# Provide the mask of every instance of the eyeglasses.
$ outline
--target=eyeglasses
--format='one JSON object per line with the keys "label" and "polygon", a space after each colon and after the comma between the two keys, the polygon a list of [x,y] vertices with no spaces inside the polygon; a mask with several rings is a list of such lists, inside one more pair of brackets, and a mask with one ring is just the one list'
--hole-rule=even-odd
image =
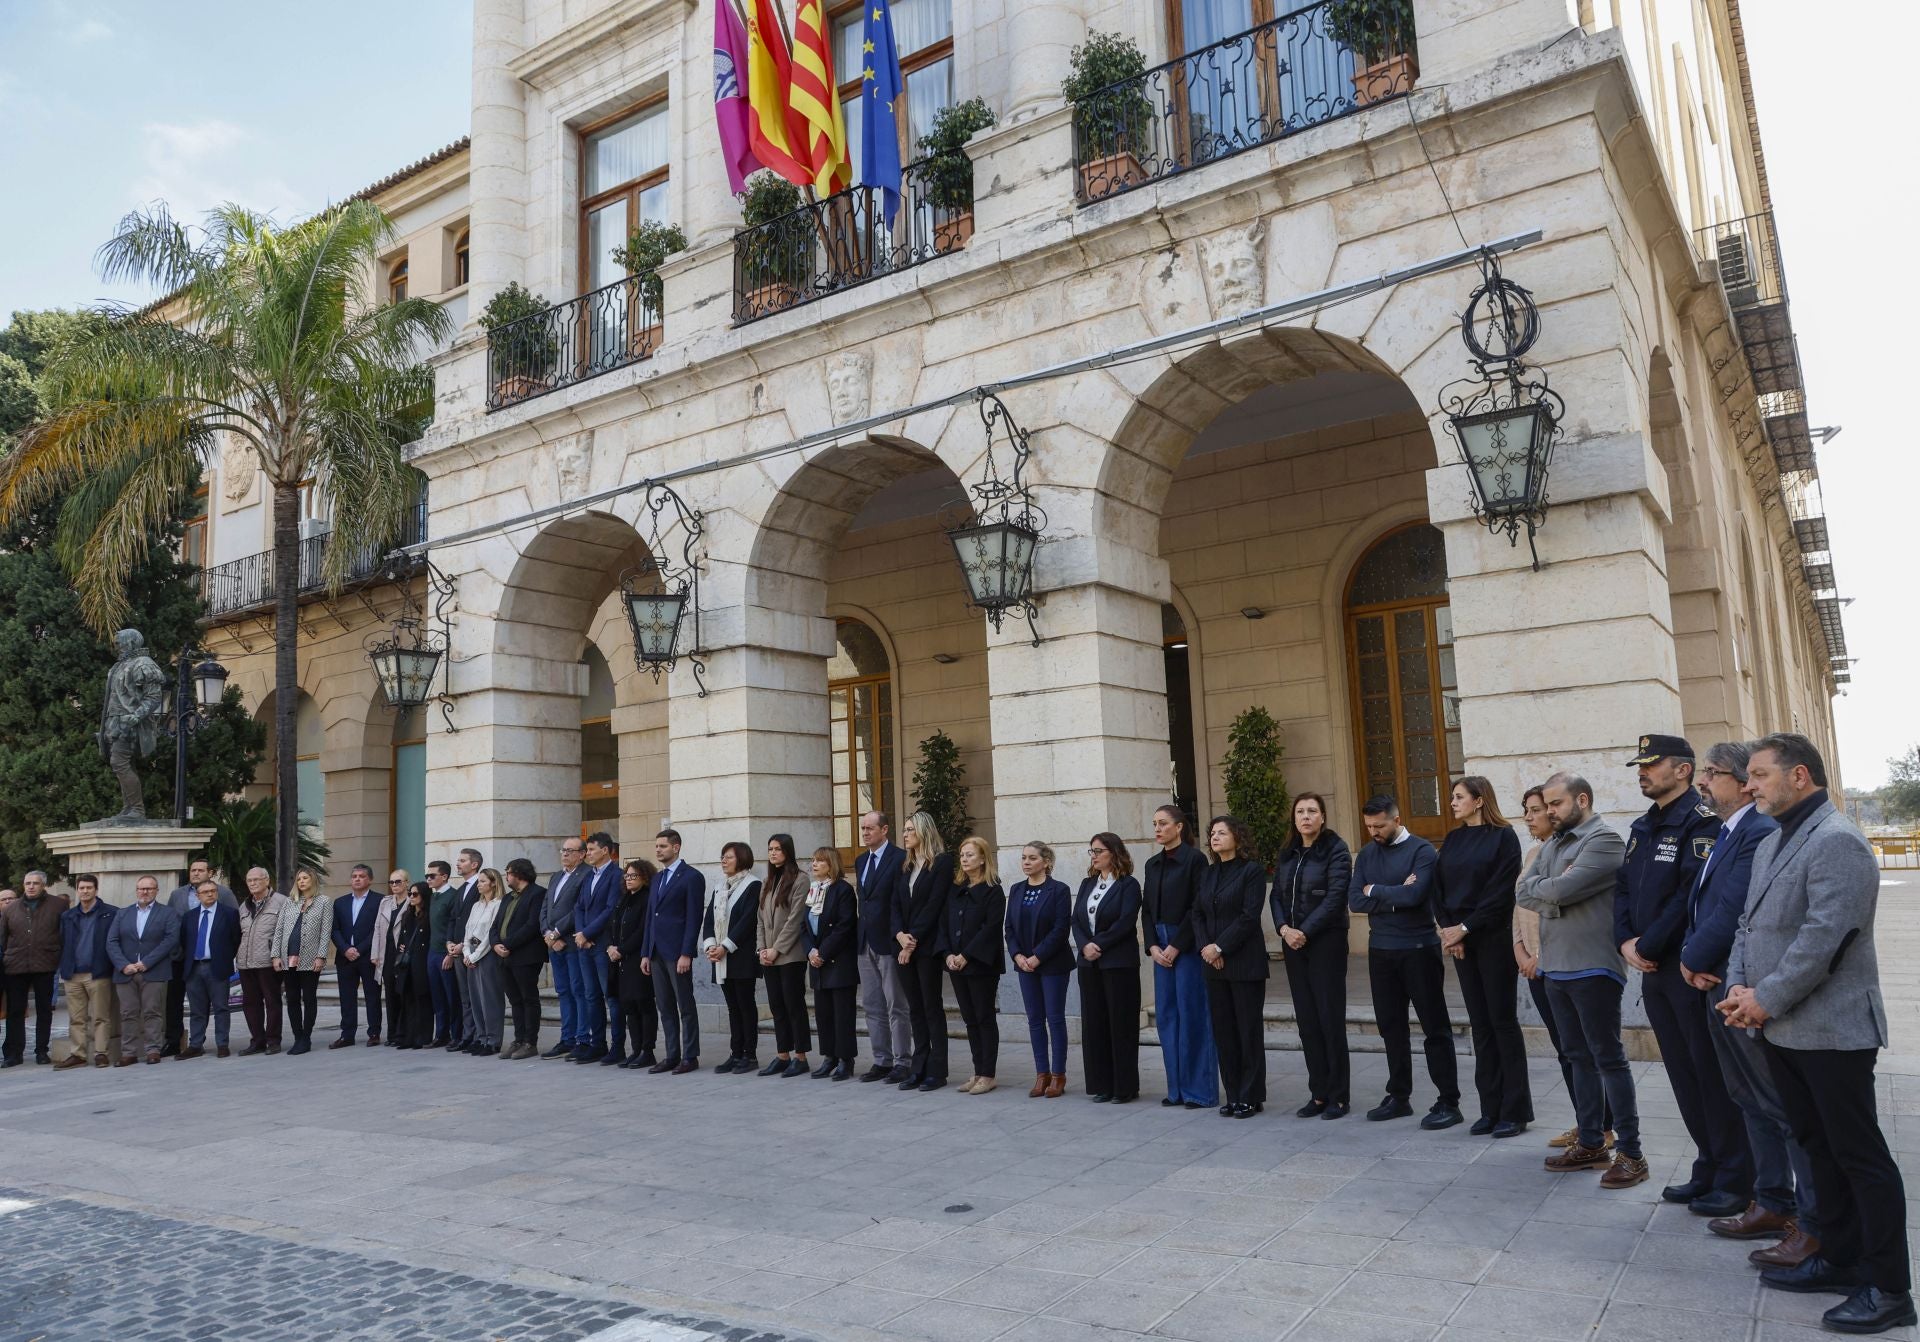
{"label": "eyeglasses", "polygon": [[1090,847],[1087,851],[1089,856],[1097,856],[1105,854],[1108,850],[1101,847]]}
{"label": "eyeglasses", "polygon": [[1733,771],[1710,766],[1699,771],[1698,778],[1704,782],[1711,782],[1719,777],[1735,777]]}

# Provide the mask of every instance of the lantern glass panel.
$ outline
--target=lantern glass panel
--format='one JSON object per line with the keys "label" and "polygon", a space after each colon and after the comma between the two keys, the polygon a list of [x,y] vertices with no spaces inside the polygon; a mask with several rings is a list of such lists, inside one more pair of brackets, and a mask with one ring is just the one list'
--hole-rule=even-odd
{"label": "lantern glass panel", "polygon": [[954,530],[950,535],[973,603],[987,609],[1007,609],[1025,599],[1031,586],[1031,565],[1038,537],[1029,529],[1007,521]]}
{"label": "lantern glass panel", "polygon": [[684,611],[686,596],[675,593],[646,594],[629,593],[626,599],[631,629],[637,654],[642,661],[650,663],[664,663],[674,659],[679,624]]}
{"label": "lantern glass panel", "polygon": [[216,661],[209,659],[196,666],[194,673],[195,688],[199,705],[202,710],[212,710],[220,704],[228,674],[227,670]]}
{"label": "lantern glass panel", "polygon": [[1479,497],[1486,512],[1496,516],[1525,510],[1531,505],[1538,457],[1538,439],[1547,424],[1543,406],[1532,404],[1457,419],[1456,430]]}
{"label": "lantern glass panel", "polygon": [[425,704],[431,696],[431,685],[442,656],[440,650],[427,648],[399,649],[396,654],[399,695],[398,703],[404,707],[415,707]]}

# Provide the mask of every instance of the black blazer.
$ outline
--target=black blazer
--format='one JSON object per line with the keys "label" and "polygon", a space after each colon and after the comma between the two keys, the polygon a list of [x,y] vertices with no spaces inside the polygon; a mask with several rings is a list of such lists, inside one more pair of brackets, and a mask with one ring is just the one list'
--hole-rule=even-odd
{"label": "black blazer", "polygon": [[943,955],[961,955],[966,957],[966,968],[956,972],[966,977],[1003,975],[1005,968],[1003,943],[1006,897],[1004,889],[994,881],[976,885],[954,886],[947,897],[944,920]]}
{"label": "black blazer", "polygon": [[547,947],[542,939],[541,914],[546,892],[539,883],[531,883],[520,892],[510,921],[507,916],[504,898],[501,911],[496,917],[490,934],[494,944],[505,944],[509,951],[505,961],[509,966],[522,967],[543,964],[547,957]]}
{"label": "black blazer", "polygon": [[[381,898],[370,891],[364,898],[360,920],[356,923],[352,918],[352,894],[341,895],[334,900],[333,908],[334,912],[331,938],[337,953],[342,957],[349,946],[357,950],[362,959],[371,957],[373,939]],[[184,918],[182,937],[186,936]]]}
{"label": "black blazer", "polygon": [[1276,931],[1288,925],[1305,934],[1310,944],[1324,936],[1346,932],[1350,921],[1348,897],[1352,871],[1352,855],[1345,841],[1330,829],[1324,829],[1313,845],[1307,848],[1296,843],[1282,851],[1273,879],[1269,903]]}
{"label": "black blazer", "polygon": [[[900,948],[896,940],[893,909],[896,887],[905,868],[905,850],[889,841],[875,858],[863,850],[856,859],[851,874],[857,882],[858,908],[863,947],[878,955],[896,956]],[[871,874],[863,878],[857,874],[866,868],[871,860],[875,865]]]}
{"label": "black blazer", "polygon": [[[818,951],[824,963],[820,968],[810,968],[809,981],[815,990],[853,988],[859,984],[858,941],[858,901],[852,886],[842,878],[834,882],[827,889],[817,932],[810,927],[805,912],[801,919],[801,947],[808,952]],[[802,891],[796,896],[804,900],[806,892]]]}
{"label": "black blazer", "polygon": [[1097,925],[1090,925],[1087,916],[1088,899],[1098,880],[1090,874],[1082,883],[1075,897],[1073,909],[1073,929],[1076,948],[1090,942],[1099,945],[1103,955],[1096,961],[1088,961],[1076,951],[1075,962],[1082,969],[1125,970],[1136,971],[1140,957],[1138,927],[1142,898],[1139,882],[1132,876],[1119,877],[1099,905]]}
{"label": "black blazer", "polygon": [[390,930],[398,928],[397,945],[390,946],[387,957],[386,972],[390,982],[404,995],[423,998],[428,996],[428,960],[431,947],[430,931],[426,918],[419,917],[408,907],[398,919],[390,920]]}
{"label": "black blazer", "polygon": [[1035,889],[1026,881],[1017,882],[1006,895],[1006,940],[1009,957],[1020,955],[1037,956],[1041,963],[1034,972],[1044,976],[1069,974],[1073,967],[1073,952],[1069,940],[1072,912],[1072,893],[1063,882],[1049,877],[1039,888],[1036,904],[1029,913],[1026,900]]}
{"label": "black blazer", "polygon": [[622,959],[613,967],[618,971],[618,999],[624,1002],[652,1001],[653,993],[651,977],[640,972],[639,962],[644,957],[651,889],[645,885],[637,892],[626,891],[623,884],[620,898],[602,934],[603,941],[610,936]]}
{"label": "black blazer", "polygon": [[[904,864],[897,874],[894,889],[892,927],[917,939],[918,948],[908,963],[913,963],[928,955],[944,956],[945,909],[953,888],[954,856],[943,852],[911,879]],[[896,941],[893,947],[897,955],[899,947]]]}
{"label": "black blazer", "polygon": [[1192,906],[1196,883],[1209,865],[1207,857],[1198,848],[1184,843],[1169,854],[1163,850],[1155,852],[1144,864],[1142,887],[1142,932],[1149,947],[1161,945],[1156,925],[1168,924],[1176,928],[1171,945],[1183,954],[1193,954],[1196,945],[1192,924]]}
{"label": "black blazer", "polygon": [[758,976],[757,943],[758,909],[762,883],[756,879],[749,880],[730,908],[727,925],[724,929],[715,929],[715,898],[726,889],[724,876],[709,886],[707,906],[703,916],[702,940],[729,941],[734,943],[726,958],[728,980],[752,980]]}
{"label": "black blazer", "polygon": [[1253,981],[1268,979],[1270,971],[1260,919],[1266,877],[1259,865],[1250,859],[1240,858],[1210,864],[1201,874],[1194,901],[1193,922],[1196,952],[1217,943],[1226,962],[1223,970],[1204,963],[1204,974],[1212,980]]}

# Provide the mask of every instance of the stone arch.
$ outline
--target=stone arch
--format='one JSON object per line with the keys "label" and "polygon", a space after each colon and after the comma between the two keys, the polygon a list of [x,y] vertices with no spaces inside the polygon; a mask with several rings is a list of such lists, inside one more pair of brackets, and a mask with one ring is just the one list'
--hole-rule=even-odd
{"label": "stone arch", "polygon": [[526,652],[524,641],[530,634],[554,639],[550,649],[564,651],[574,661],[585,646],[590,622],[625,570],[648,560],[649,552],[643,539],[630,523],[609,513],[592,510],[560,519],[544,526],[521,550],[501,590],[495,622],[495,650],[503,653]]}

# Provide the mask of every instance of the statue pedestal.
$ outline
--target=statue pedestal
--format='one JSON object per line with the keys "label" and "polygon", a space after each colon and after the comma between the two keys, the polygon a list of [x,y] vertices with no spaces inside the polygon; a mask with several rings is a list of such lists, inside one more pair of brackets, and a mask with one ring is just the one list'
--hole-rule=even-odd
{"label": "statue pedestal", "polygon": [[162,900],[176,886],[179,875],[187,868],[189,855],[204,845],[215,831],[209,827],[184,827],[170,823],[149,823],[82,828],[46,833],[40,836],[50,851],[66,860],[71,873],[96,875],[100,880],[99,897],[118,908],[134,903],[134,884],[141,875],[153,875],[159,880]]}

